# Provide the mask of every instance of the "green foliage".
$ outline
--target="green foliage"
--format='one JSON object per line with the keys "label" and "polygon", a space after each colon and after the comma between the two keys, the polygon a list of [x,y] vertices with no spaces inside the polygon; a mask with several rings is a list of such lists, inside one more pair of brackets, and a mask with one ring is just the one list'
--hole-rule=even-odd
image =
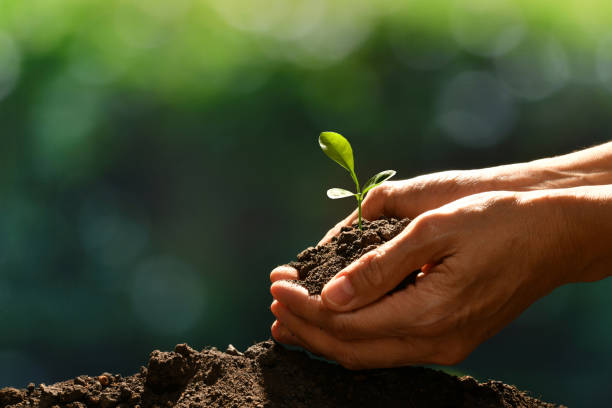
{"label": "green foliage", "polygon": [[323,132],[319,137],[319,143],[324,153],[343,167],[353,175],[354,173],[354,160],[351,146],[347,139],[335,132]]}
{"label": "green foliage", "polygon": [[369,179],[361,190],[357,176],[354,170],[354,160],[352,148],[348,140],[341,135],[335,132],[322,132],[319,137],[319,145],[325,154],[344,168],[349,172],[356,186],[356,193],[340,188],[332,188],[327,191],[327,196],[332,199],[338,199],[353,196],[357,199],[358,205],[358,221],[359,229],[362,230],[362,202],[368,192],[373,188],[381,184],[392,177],[396,174],[396,170],[388,170],[382,171],[373,176]]}
{"label": "green foliage", "polygon": [[371,177],[366,183],[363,188],[363,195],[365,196],[366,193],[373,188],[379,185],[385,181],[391,178],[396,174],[396,170],[384,170]]}
{"label": "green foliage", "polygon": [[335,199],[343,198],[351,196],[356,196],[356,194],[350,191],[344,189],[338,188],[332,188],[327,191],[328,198]]}

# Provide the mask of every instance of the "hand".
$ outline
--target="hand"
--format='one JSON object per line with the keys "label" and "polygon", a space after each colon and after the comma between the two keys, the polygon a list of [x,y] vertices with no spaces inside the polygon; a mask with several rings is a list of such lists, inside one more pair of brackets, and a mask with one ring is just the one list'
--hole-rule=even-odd
{"label": "hand", "polygon": [[[320,296],[309,296],[306,289],[286,281],[277,281],[270,287],[274,300],[271,308],[278,321],[272,325],[272,335],[280,342],[298,345],[352,369],[382,367],[429,363],[454,364],[465,358],[477,345],[497,332],[536,300],[560,285],[571,280],[570,275],[578,267],[573,246],[571,228],[562,212],[545,194],[493,192],[470,196],[421,214],[398,236],[367,254],[338,274],[324,289]],[[414,270],[426,264],[435,265],[417,278],[416,284],[389,295],[385,295]]]}
{"label": "hand", "polygon": [[[425,175],[407,180],[389,181],[371,190],[366,197],[362,205],[362,215],[364,219],[373,220],[386,216],[400,218],[413,218],[426,211],[437,208],[455,200],[478,192],[485,191],[491,186],[492,170],[487,168],[482,170],[460,171],[449,171]],[[357,220],[357,209],[341,221],[328,231],[317,245],[321,245],[330,241],[332,237],[338,235],[342,227],[350,225]],[[298,271],[288,266],[284,265],[276,268],[271,272],[270,278],[272,283],[285,279],[293,280],[298,279]]]}
{"label": "hand", "polygon": [[[362,215],[364,219],[373,220],[385,216],[400,218],[413,218],[424,212],[441,206],[462,197],[490,189],[493,185],[492,180],[499,179],[500,174],[515,174],[516,170],[510,170],[506,166],[502,172],[498,168],[464,171],[448,171],[424,175],[407,180],[395,181],[389,181],[371,190],[362,204]],[[272,283],[282,280],[298,280],[298,271],[286,265],[282,265],[274,269],[269,276]],[[338,235],[342,227],[350,225],[357,220],[358,215],[356,209],[347,217],[341,221],[328,231],[317,245],[321,245],[330,241],[332,237]],[[283,326],[276,320],[272,326],[272,332]],[[293,337],[292,333],[287,333],[287,337]]]}
{"label": "hand", "polygon": [[[496,168],[488,169],[461,171],[448,171],[424,175],[406,180],[388,181],[370,191],[363,202],[363,219],[374,220],[384,216],[400,218],[413,218],[425,212],[439,207],[463,197],[482,192],[491,190]],[[333,236],[338,235],[342,227],[350,225],[358,219],[357,210],[332,228],[318,244],[327,243]]]}

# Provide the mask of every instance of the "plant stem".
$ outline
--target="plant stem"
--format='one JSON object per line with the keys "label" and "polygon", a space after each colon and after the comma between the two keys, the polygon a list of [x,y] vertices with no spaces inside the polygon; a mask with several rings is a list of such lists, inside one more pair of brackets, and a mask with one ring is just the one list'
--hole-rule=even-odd
{"label": "plant stem", "polygon": [[360,232],[362,229],[362,214],[361,216],[362,209],[362,205],[361,207],[363,197],[361,191],[357,176],[353,171],[350,171],[351,176],[355,182],[357,193],[356,197],[358,202],[358,225]]}
{"label": "plant stem", "polygon": [[361,194],[358,199],[358,226],[360,231],[362,231],[362,199]]}

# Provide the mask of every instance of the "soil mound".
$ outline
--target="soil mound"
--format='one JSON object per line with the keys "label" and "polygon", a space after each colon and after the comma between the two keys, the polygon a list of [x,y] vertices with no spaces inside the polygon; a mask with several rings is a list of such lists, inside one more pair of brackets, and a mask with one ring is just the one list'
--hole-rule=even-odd
{"label": "soil mound", "polygon": [[5,388],[0,391],[0,407],[62,407],[73,408],[100,407],[254,407],[258,408],[287,407],[301,408],[382,407],[551,407],[556,406],[531,398],[514,387],[494,381],[479,383],[471,377],[458,378],[439,371],[421,367],[411,367],[353,372],[336,365],[309,358],[304,352],[288,350],[270,340],[253,345],[243,353],[231,346],[224,352],[211,348],[199,352],[181,343],[171,352],[152,351],[147,367],[141,367],[140,373],[127,377],[105,373],[97,377],[83,376],[48,386],[31,384],[25,389]]}

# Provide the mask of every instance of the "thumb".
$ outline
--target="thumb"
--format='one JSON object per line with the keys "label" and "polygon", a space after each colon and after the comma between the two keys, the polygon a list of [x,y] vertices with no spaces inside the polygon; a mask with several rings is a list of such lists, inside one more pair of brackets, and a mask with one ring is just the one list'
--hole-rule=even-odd
{"label": "thumb", "polygon": [[340,272],[324,287],[321,294],[322,300],[326,307],[334,311],[343,312],[360,308],[377,300],[393,289],[412,272],[419,269],[424,265],[434,263],[443,257],[445,247],[442,242],[434,237],[428,238],[421,232],[422,228],[417,228],[417,223],[413,222],[401,233],[393,239],[367,253]]}

